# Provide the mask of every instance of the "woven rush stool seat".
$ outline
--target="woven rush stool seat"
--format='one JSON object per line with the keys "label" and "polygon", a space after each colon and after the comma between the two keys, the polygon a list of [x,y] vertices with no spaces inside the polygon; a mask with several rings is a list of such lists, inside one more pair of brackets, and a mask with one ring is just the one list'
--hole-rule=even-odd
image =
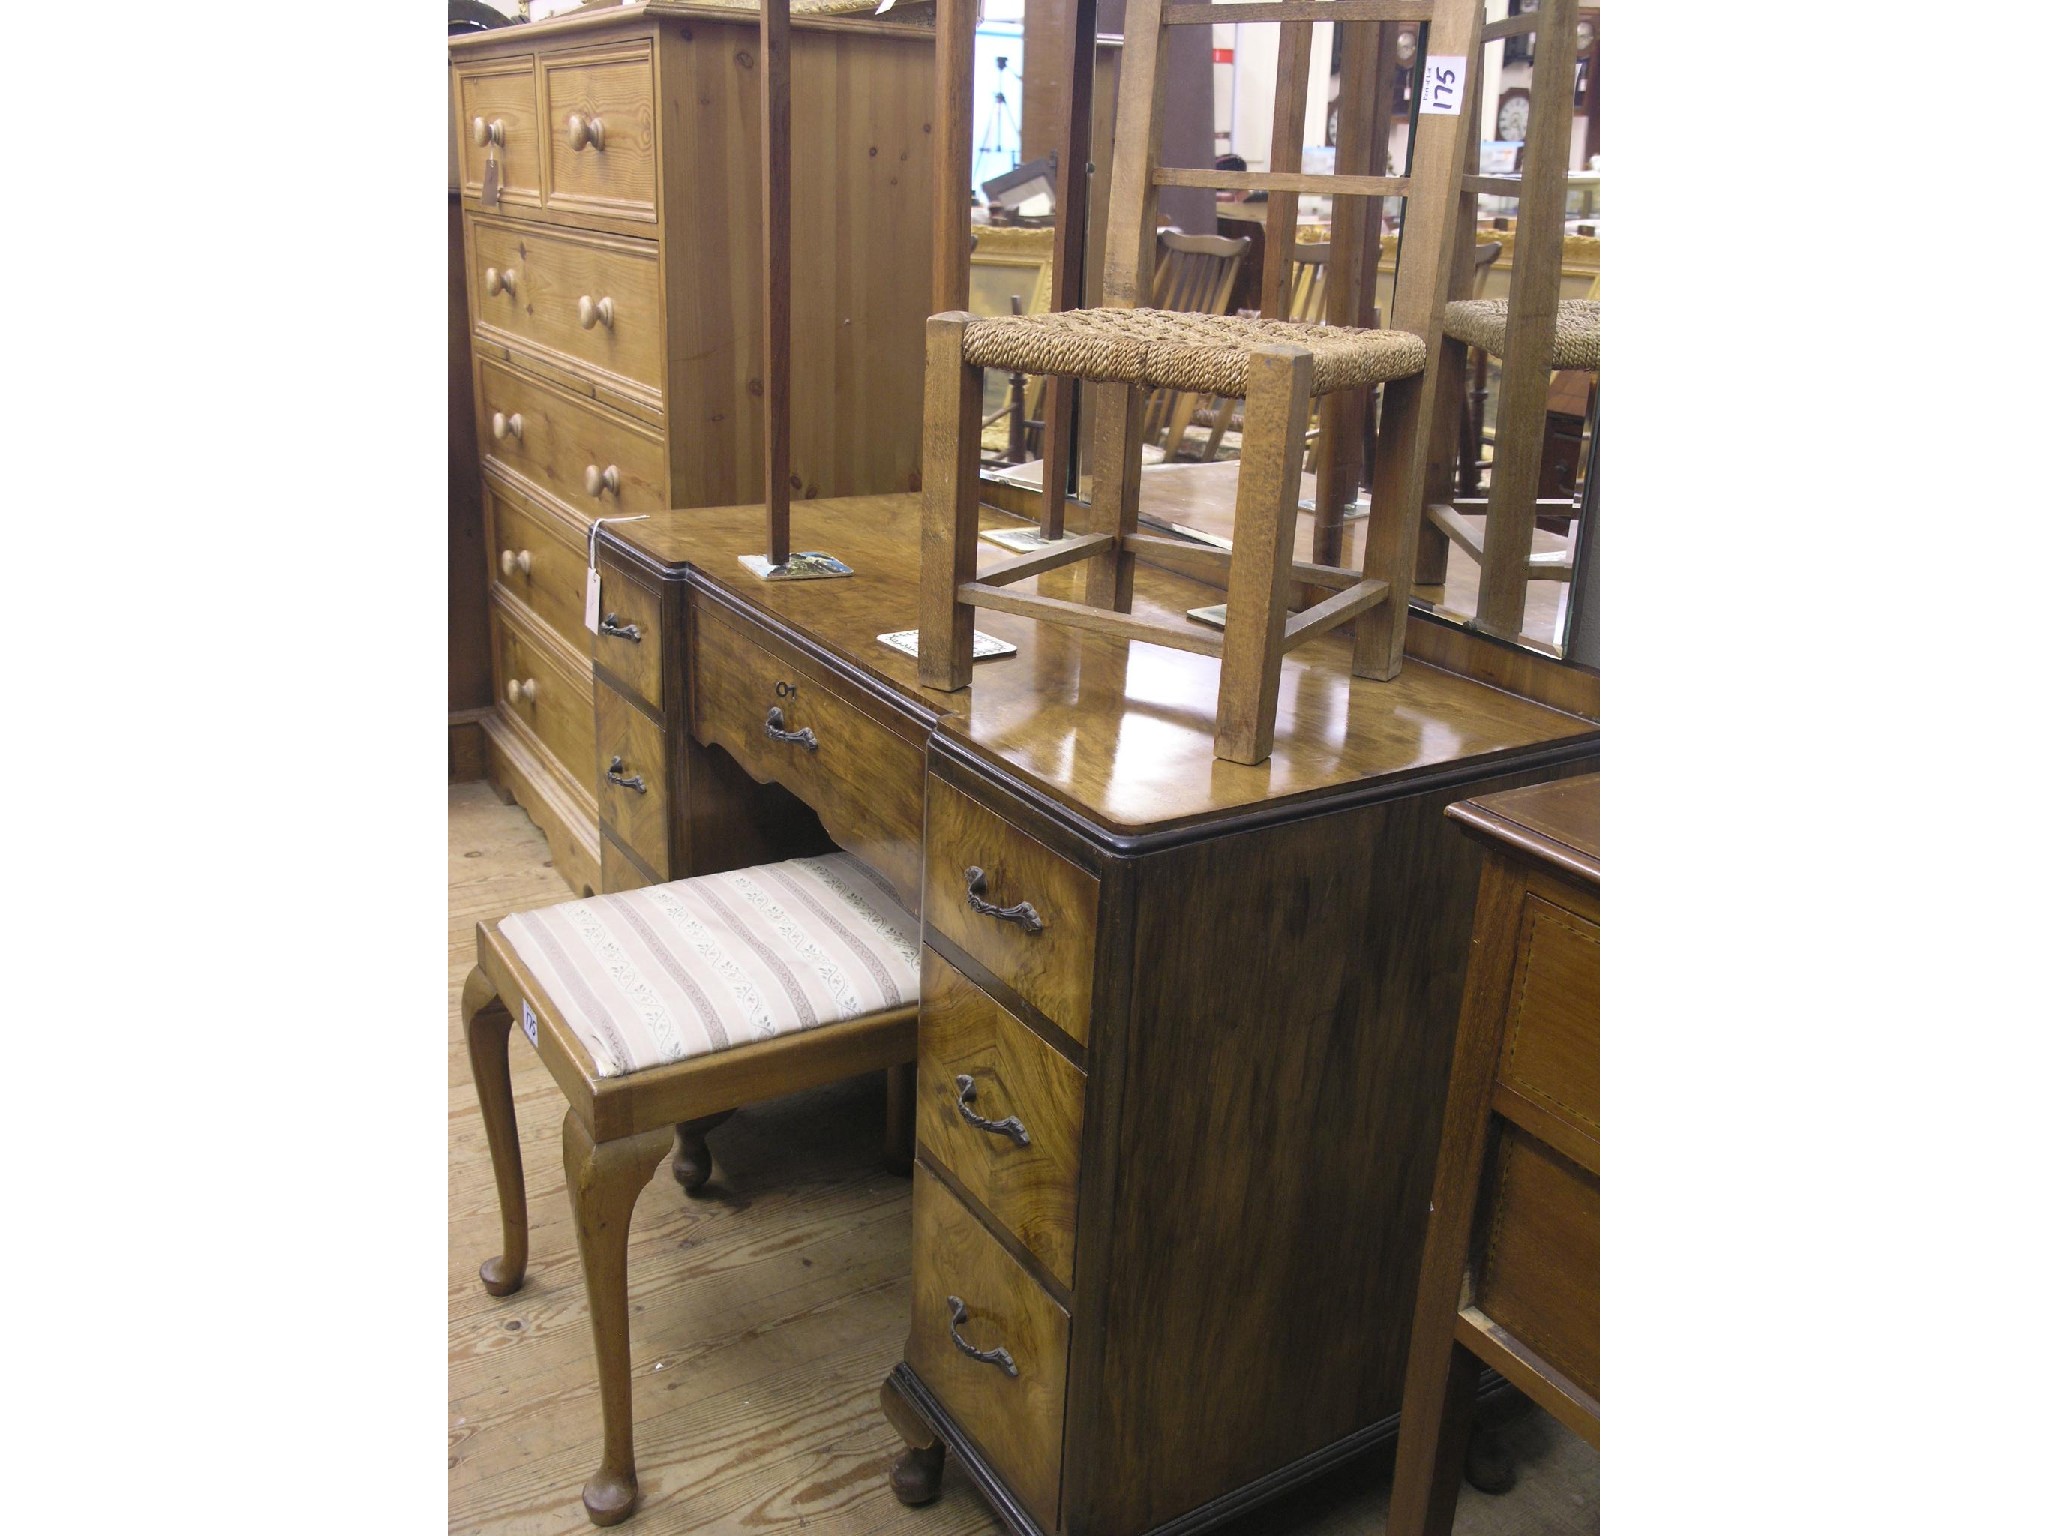
{"label": "woven rush stool seat", "polygon": [[[1598,371],[1600,349],[1599,300],[1561,300],[1557,306],[1555,335],[1549,367],[1554,370]],[[1456,340],[1498,358],[1507,351],[1508,299],[1454,300],[1445,306],[1444,333]]]}
{"label": "woven rush stool seat", "polygon": [[569,1102],[562,1124],[563,1167],[584,1278],[603,1429],[602,1461],[582,1490],[586,1513],[599,1526],[623,1521],[637,1502],[626,1263],[631,1216],[642,1189],[673,1151],[676,1180],[694,1194],[711,1176],[706,1134],[738,1108],[872,1071],[889,1073],[884,1162],[907,1176],[911,1159],[920,939],[918,920],[850,854],[828,853],[557,904],[478,925],[477,965],[465,987],[462,1008],[469,1056],[499,1198],[504,1250],[481,1265],[482,1284],[492,1296],[508,1296],[523,1285],[528,1255],[526,1193],[508,1057],[514,1019]]}
{"label": "woven rush stool seat", "polygon": [[1260,318],[1198,314],[1142,308],[1111,308],[974,319],[966,328],[962,359],[971,366],[1035,374],[1046,374],[1243,398],[1253,350],[1278,345],[1301,347],[1312,355],[1311,393],[1318,395],[1412,376],[1423,372],[1427,356],[1422,338],[1400,331],[1355,329]]}
{"label": "woven rush stool seat", "polygon": [[848,855],[835,853],[573,901],[504,918],[500,931],[592,1057],[598,1076],[605,1079],[916,1003],[919,995],[918,922]]}

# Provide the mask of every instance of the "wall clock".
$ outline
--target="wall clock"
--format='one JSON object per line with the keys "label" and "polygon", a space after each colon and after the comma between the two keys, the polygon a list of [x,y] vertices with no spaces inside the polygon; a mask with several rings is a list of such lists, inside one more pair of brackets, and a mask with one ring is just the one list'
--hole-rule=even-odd
{"label": "wall clock", "polygon": [[1495,137],[1501,140],[1522,141],[1527,139],[1531,103],[1528,88],[1514,87],[1503,91],[1498,104]]}

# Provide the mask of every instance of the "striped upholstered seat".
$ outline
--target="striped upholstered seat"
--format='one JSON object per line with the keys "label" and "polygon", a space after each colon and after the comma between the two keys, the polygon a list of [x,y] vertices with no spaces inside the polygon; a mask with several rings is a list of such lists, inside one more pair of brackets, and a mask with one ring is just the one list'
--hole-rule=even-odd
{"label": "striped upholstered seat", "polygon": [[848,855],[832,853],[574,901],[506,917],[498,929],[591,1055],[599,1078],[610,1078],[916,1003],[919,990],[917,921]]}

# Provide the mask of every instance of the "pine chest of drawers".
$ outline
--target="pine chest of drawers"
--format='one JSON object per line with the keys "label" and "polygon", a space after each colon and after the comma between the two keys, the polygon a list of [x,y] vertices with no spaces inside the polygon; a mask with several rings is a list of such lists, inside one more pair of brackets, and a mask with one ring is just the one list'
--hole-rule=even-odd
{"label": "pine chest of drawers", "polygon": [[[594,721],[593,651],[613,650],[626,677],[635,675],[625,613],[595,636],[582,621],[591,520],[756,500],[762,496],[761,155],[755,13],[653,2],[585,11],[451,40],[451,106],[459,151],[478,433],[483,462],[495,712],[484,722],[491,778],[533,815],[572,888],[600,889],[599,809],[623,720]],[[933,53],[930,28],[862,18],[799,17],[792,25],[792,494],[799,499],[916,488],[930,269],[930,135]]]}

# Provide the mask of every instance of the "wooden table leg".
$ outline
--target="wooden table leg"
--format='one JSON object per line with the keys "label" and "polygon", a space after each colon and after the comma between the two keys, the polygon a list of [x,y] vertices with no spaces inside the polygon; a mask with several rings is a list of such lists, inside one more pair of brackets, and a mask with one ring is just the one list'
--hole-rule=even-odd
{"label": "wooden table leg", "polygon": [[517,1291],[523,1283],[528,1254],[528,1231],[522,1164],[509,1072],[510,1012],[481,968],[472,970],[464,986],[462,1008],[468,1053],[493,1166],[500,1207],[503,1253],[485,1261],[479,1272],[487,1293],[501,1297]]}
{"label": "wooden table leg", "polygon": [[898,1389],[893,1379],[884,1379],[879,1398],[885,1415],[906,1443],[906,1449],[891,1468],[890,1481],[891,1491],[902,1504],[913,1507],[930,1503],[939,1496],[946,1450],[942,1441]]}
{"label": "wooden table leg", "polygon": [[583,1503],[593,1524],[614,1525],[631,1514],[638,1494],[633,1448],[626,1258],[630,1219],[637,1197],[671,1149],[671,1134],[667,1127],[612,1141],[595,1143],[580,1117],[571,1109],[562,1123],[564,1165],[584,1272],[598,1376],[604,1438],[602,1463],[583,1489]]}

